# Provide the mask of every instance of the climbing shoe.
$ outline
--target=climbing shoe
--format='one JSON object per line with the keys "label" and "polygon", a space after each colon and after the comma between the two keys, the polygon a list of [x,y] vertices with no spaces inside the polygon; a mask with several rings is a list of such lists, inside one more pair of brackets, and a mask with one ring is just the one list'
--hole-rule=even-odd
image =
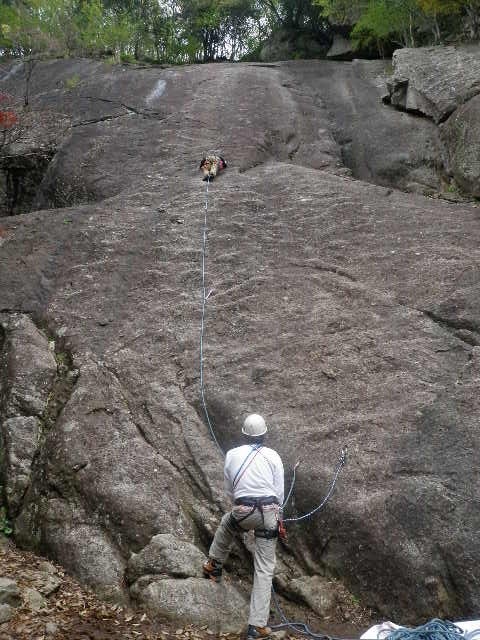
{"label": "climbing shoe", "polygon": [[254,640],[264,638],[271,638],[271,629],[268,627],[257,627],[249,624],[247,632],[246,640]]}
{"label": "climbing shoe", "polygon": [[220,582],[222,574],[222,565],[223,564],[212,558],[209,558],[203,565],[203,574],[206,579],[209,579],[215,582]]}

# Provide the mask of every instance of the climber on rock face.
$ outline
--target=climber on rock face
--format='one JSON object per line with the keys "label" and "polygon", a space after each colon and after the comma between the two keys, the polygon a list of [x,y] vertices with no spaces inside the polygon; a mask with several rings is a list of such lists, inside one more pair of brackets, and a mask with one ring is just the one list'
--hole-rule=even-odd
{"label": "climber on rock face", "polygon": [[200,169],[204,175],[203,180],[206,181],[212,181],[217,175],[220,172],[227,167],[225,160],[221,156],[214,154],[206,155],[202,160],[200,164]]}
{"label": "climber on rock face", "polygon": [[272,581],[275,565],[276,542],[278,535],[284,497],[284,469],[279,454],[263,445],[267,427],[263,417],[257,414],[251,414],[245,419],[242,431],[246,443],[227,452],[224,467],[225,490],[234,505],[231,511],[223,516],[209,551],[209,557],[203,566],[204,576],[216,582],[221,581],[222,565],[229,553],[234,537],[249,530],[254,530],[255,538],[254,563],[254,580],[250,603],[250,611],[248,623],[247,640],[270,637],[271,630],[267,625],[269,615]]}

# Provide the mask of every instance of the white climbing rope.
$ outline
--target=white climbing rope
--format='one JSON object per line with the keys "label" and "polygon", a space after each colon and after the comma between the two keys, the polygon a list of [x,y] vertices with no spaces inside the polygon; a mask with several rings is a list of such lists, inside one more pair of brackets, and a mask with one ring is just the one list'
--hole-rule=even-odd
{"label": "white climbing rope", "polygon": [[206,180],[205,207],[203,229],[202,258],[202,309],[201,318],[200,341],[200,390],[202,406],[210,432],[215,443],[223,456],[225,456],[225,452],[220,445],[215,434],[211,419],[208,410],[205,397],[204,370],[204,341],[205,325],[206,305],[210,292],[207,295],[206,282],[206,258],[207,236],[208,211],[209,197],[209,184],[210,180]]}
{"label": "white climbing rope", "polygon": [[[225,457],[225,453],[218,441],[208,409],[205,396],[204,365],[204,346],[206,306],[211,290],[207,294],[206,277],[206,265],[209,195],[209,179],[206,183],[202,249],[202,304],[200,338],[200,390],[202,406],[208,426],[213,439],[222,456]],[[276,608],[283,623],[272,627],[278,629],[289,628],[314,640],[338,640],[324,634],[316,634],[311,631],[306,624],[299,622],[292,622],[288,620],[280,606],[272,584],[272,592]],[[284,522],[298,522],[310,517],[322,509],[332,494],[340,472],[346,462],[346,446],[342,451],[340,458],[334,473],[334,477],[329,490],[322,502],[314,509],[301,516],[284,519]],[[281,508],[286,506],[293,492],[296,479],[296,469],[301,462],[297,462],[294,467],[291,485],[286,499]]]}
{"label": "white climbing rope", "polygon": [[[221,446],[216,436],[212,420],[208,410],[205,394],[204,357],[204,348],[206,309],[208,299],[212,291],[207,292],[206,273],[206,262],[209,206],[209,186],[210,180],[206,180],[204,218],[202,232],[202,259],[201,264],[202,296],[199,360],[200,376],[200,388],[201,402],[207,424],[211,434],[212,438],[224,458],[226,453]],[[297,522],[310,517],[322,509],[331,496],[337,481],[340,472],[346,462],[347,447],[343,447],[342,451],[334,473],[334,477],[328,492],[320,504],[309,512],[299,516],[285,519],[284,522]],[[287,497],[283,503],[282,508],[286,506],[293,492],[296,480],[296,470],[301,462],[297,462],[294,467],[292,480]]]}

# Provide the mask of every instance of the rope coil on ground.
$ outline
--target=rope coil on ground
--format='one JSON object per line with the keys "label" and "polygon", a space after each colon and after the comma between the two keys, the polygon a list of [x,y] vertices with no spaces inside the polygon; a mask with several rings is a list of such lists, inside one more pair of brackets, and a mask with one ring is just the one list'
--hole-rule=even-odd
{"label": "rope coil on ground", "polygon": [[401,627],[395,630],[386,637],[385,640],[472,640],[473,637],[480,635],[480,629],[464,633],[462,629],[451,621],[434,618],[425,624],[414,628]]}

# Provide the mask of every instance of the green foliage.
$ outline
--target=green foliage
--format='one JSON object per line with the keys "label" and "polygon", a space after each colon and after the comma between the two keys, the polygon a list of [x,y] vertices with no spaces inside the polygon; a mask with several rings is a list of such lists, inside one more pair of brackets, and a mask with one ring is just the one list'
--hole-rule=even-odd
{"label": "green foliage", "polygon": [[355,24],[368,4],[365,0],[314,0],[314,4],[321,7],[323,13],[333,24],[346,25],[351,25]]}
{"label": "green foliage", "polygon": [[[110,57],[114,61],[145,61],[176,64],[227,59],[235,60],[254,55],[260,50],[262,42],[275,33],[312,34],[318,40],[328,43],[333,26],[341,25],[344,33],[349,31],[356,47],[390,51],[395,46],[411,46],[441,42],[447,39],[478,38],[480,34],[480,0],[8,0],[0,3],[0,55],[21,57],[28,61],[30,78],[36,60],[49,55],[78,55]],[[28,103],[28,79],[25,98]]]}
{"label": "green foliage", "polygon": [[391,39],[401,46],[416,46],[415,33],[421,11],[416,0],[372,0],[354,27],[352,34],[353,41],[358,45],[371,44],[372,40],[381,43]]}
{"label": "green foliage", "polygon": [[13,531],[12,525],[9,519],[8,520],[8,515],[5,507],[1,506],[0,509],[0,533],[6,536],[12,535]]}
{"label": "green foliage", "polygon": [[315,0],[260,0],[259,3],[266,15],[267,20],[272,24],[284,29],[292,29],[307,30],[314,33],[323,29],[326,23],[326,15],[324,11],[323,3]]}
{"label": "green foliage", "polygon": [[67,79],[66,79],[64,84],[67,91],[71,91],[78,87],[81,82],[81,80],[79,76],[78,75],[74,75]]}

